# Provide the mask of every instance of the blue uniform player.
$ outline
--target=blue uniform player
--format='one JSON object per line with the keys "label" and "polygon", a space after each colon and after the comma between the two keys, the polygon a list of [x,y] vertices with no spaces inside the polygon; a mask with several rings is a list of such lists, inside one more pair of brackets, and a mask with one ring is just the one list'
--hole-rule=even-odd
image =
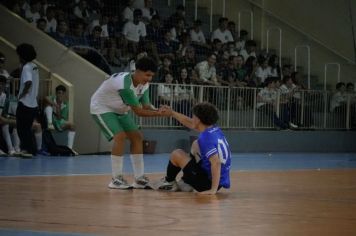
{"label": "blue uniform player", "polygon": [[[226,188],[230,188],[230,182],[231,152],[228,143],[222,131],[216,124],[219,118],[217,108],[209,103],[199,103],[192,108],[193,117],[191,118],[175,111],[171,111],[171,115],[186,127],[197,130],[200,134],[198,139],[193,142],[190,155],[181,149],[177,149],[172,152],[170,158],[167,168],[166,176],[154,187],[156,189],[172,191],[188,191],[190,187],[198,192],[202,194],[216,194],[221,187]],[[175,178],[182,169],[183,173],[182,180],[177,183]]]}

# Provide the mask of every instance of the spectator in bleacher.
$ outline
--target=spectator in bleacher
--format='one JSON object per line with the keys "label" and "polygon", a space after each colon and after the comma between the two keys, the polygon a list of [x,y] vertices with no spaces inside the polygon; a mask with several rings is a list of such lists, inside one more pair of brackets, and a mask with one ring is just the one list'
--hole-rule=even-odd
{"label": "spectator in bleacher", "polygon": [[193,26],[190,32],[191,41],[196,45],[202,46],[206,47],[206,40],[203,31],[201,29],[201,24],[202,24],[201,20],[195,20],[193,24]]}
{"label": "spectator in bleacher", "polygon": [[246,80],[249,87],[256,87],[257,85],[258,79],[256,75],[257,70],[259,66],[258,62],[256,57],[252,56],[249,56],[246,61],[244,66],[246,70],[247,73]]}
{"label": "spectator in bleacher", "polygon": [[120,37],[122,30],[122,25],[123,27],[120,17],[116,15],[111,15],[110,17],[109,15],[108,29],[108,33],[109,37]]}
{"label": "spectator in bleacher", "polygon": [[223,44],[234,41],[233,37],[231,33],[227,28],[228,20],[229,19],[225,17],[221,17],[219,20],[219,27],[215,30],[213,32],[211,37],[211,41],[214,41],[214,39],[219,39]]}
{"label": "spectator in bleacher", "polygon": [[181,42],[182,38],[181,38],[184,33],[186,33],[185,24],[185,22],[183,18],[178,18],[176,22],[175,21],[173,27],[170,28],[171,36],[171,40],[177,42]]}
{"label": "spectator in bleacher", "polygon": [[210,51],[216,55],[217,59],[217,61],[221,61],[224,56],[223,44],[220,39],[214,39],[212,45],[212,50]]}
{"label": "spectator in bleacher", "polygon": [[227,29],[230,31],[232,36],[234,40],[238,38],[238,36],[236,30],[236,25],[234,21],[228,21],[227,25]]}
{"label": "spectator in bleacher", "polygon": [[98,24],[96,27],[95,25],[93,29],[92,30],[91,35],[90,33],[87,39],[87,43],[88,41],[89,46],[95,48],[99,53],[103,53],[104,45],[104,40],[101,36],[102,29]]}
{"label": "spectator in bleacher", "polygon": [[64,46],[69,47],[73,45],[73,38],[69,35],[68,34],[68,27],[66,22],[64,21],[59,21],[58,24],[57,31],[51,34],[52,37],[56,40],[64,45]]}
{"label": "spectator in bleacher", "polygon": [[107,38],[104,42],[104,48],[102,53],[105,57],[110,65],[116,67],[120,65],[121,64],[120,59],[124,60],[124,59],[121,55],[122,53],[119,48],[118,50],[116,38]]}
{"label": "spectator in bleacher", "polygon": [[157,44],[157,50],[160,58],[168,57],[172,60],[176,59],[175,58],[175,53],[177,46],[175,42],[171,40],[171,32],[168,30],[163,30],[162,34],[163,36],[162,40]]}
{"label": "spectator in bleacher", "polygon": [[277,55],[271,55],[268,59],[268,76],[273,77],[279,77],[280,79],[281,75],[280,68],[279,64],[278,57]]}
{"label": "spectator in bleacher", "polygon": [[224,86],[234,87],[236,84],[236,77],[237,75],[234,63],[233,64],[234,56],[230,56],[229,59],[223,59],[222,62],[217,64],[217,71],[218,77],[217,75],[218,81],[219,83]]}
{"label": "spectator in bleacher", "polygon": [[190,116],[190,111],[195,101],[194,96],[194,89],[190,80],[187,68],[182,67],[179,71],[179,75],[177,81],[176,79],[176,84],[178,96],[178,101],[176,105],[175,110],[179,111],[179,112],[188,115],[186,116]]}
{"label": "spectator in bleacher", "polygon": [[50,96],[45,98],[45,107],[44,111],[47,122],[47,128],[50,130],[56,130],[61,132],[68,130],[67,137],[67,146],[73,150],[73,146],[75,135],[75,131],[74,124],[68,121],[69,117],[69,105],[66,99],[66,88],[62,85],[60,85],[55,88],[56,94],[55,96]]}
{"label": "spectator in bleacher", "polygon": [[26,10],[25,11],[25,17],[28,22],[35,26],[36,26],[36,24],[37,20],[41,18],[40,12],[41,4],[40,0],[31,0],[30,3],[30,8]]}
{"label": "spectator in bleacher", "polygon": [[170,71],[165,71],[165,74],[162,75],[163,81],[163,82],[158,85],[157,93],[159,101],[161,105],[168,105],[172,107],[173,107],[173,103],[177,100],[178,96],[177,90],[177,86],[174,85],[173,82],[174,81],[173,76]]}
{"label": "spectator in bleacher", "polygon": [[52,33],[56,32],[57,26],[57,21],[55,17],[55,7],[51,6],[48,6],[46,10],[46,16],[44,16],[44,18],[47,22],[46,29],[44,30],[48,33]]}
{"label": "spectator in bleacher", "polygon": [[239,38],[238,36],[235,40],[235,47],[236,49],[240,54],[241,50],[245,49],[245,44],[248,36],[248,32],[247,31],[242,29],[243,30],[240,30]]}
{"label": "spectator in bleacher", "polygon": [[84,24],[80,21],[76,21],[78,22],[75,22],[72,32],[72,38],[74,47],[75,46],[79,45],[80,46],[87,46],[89,45],[87,39],[84,34]]}
{"label": "spectator in bleacher", "polygon": [[300,105],[301,95],[298,88],[293,82],[292,78],[289,76],[285,76],[283,79],[283,83],[279,88],[279,90],[281,97],[280,101],[284,101],[284,103],[286,107],[283,109],[288,109],[289,119],[289,123],[290,127],[294,128],[298,128],[297,114],[297,110],[301,109],[300,108]]}
{"label": "spectator in bleacher", "polygon": [[135,0],[129,0],[127,1],[127,5],[124,9],[122,13],[122,20],[123,22],[132,21],[134,20],[134,11],[135,9],[133,5],[134,1]]}
{"label": "spectator in bleacher", "polygon": [[243,56],[245,58],[249,58],[247,57],[253,56],[257,58],[256,53],[256,49],[257,45],[255,41],[253,40],[247,40],[245,44],[245,48],[240,50],[239,54]]}
{"label": "spectator in bleacher", "polygon": [[155,43],[161,41],[162,37],[162,30],[161,25],[160,18],[158,15],[154,15],[151,19],[150,23],[146,26],[146,28],[147,34],[146,39],[151,41]]}
{"label": "spectator in bleacher", "polygon": [[307,89],[307,85],[306,87],[302,82],[302,78],[300,73],[295,71],[296,72],[291,73],[291,77],[293,81],[294,84],[299,88],[305,90]]}
{"label": "spectator in bleacher", "polygon": [[196,65],[196,70],[198,74],[199,78],[199,79],[197,82],[201,84],[212,85],[219,85],[218,81],[217,80],[216,70],[215,66],[217,57],[216,54],[212,53],[210,54],[209,54],[206,60],[201,62]]}
{"label": "spectator in bleacher", "polygon": [[165,25],[165,27],[169,29],[173,27],[175,23],[176,22],[180,19],[183,19],[184,21],[184,25],[186,25],[185,18],[185,7],[181,4],[177,6],[176,9],[175,13],[172,14],[166,21],[164,25]]}
{"label": "spectator in bleacher", "polygon": [[172,64],[173,69],[175,78],[176,77],[179,77],[180,73],[180,71],[179,73],[180,68],[186,68],[188,72],[188,77],[191,77],[192,75],[192,71],[194,71],[197,61],[194,47],[190,46],[188,46],[187,48],[186,46],[185,54],[182,56],[184,57],[176,58]]}
{"label": "spectator in bleacher", "polygon": [[109,16],[106,14],[100,14],[99,19],[96,19],[92,21],[90,25],[89,30],[92,31],[92,29],[96,26],[100,26],[102,30],[101,31],[101,37],[105,38],[109,37],[109,28],[108,30]]}
{"label": "spectator in bleacher", "polygon": [[142,13],[140,9],[135,9],[134,12],[134,19],[135,20],[126,22],[123,28],[122,34],[123,34],[127,42],[128,49],[134,54],[136,54],[140,41],[142,42],[146,36],[146,28],[145,24],[141,21],[142,17]]}
{"label": "spectator in bleacher", "polygon": [[233,56],[233,61],[234,67],[236,71],[236,86],[239,87],[243,87],[247,86],[247,78],[246,80],[247,75],[247,71],[244,66],[244,60],[243,56],[239,55],[237,56]]}
{"label": "spectator in bleacher", "polygon": [[158,15],[158,11],[157,10],[153,8],[153,0],[144,0],[144,6],[142,9],[141,7],[142,13],[143,22],[146,24],[150,23],[153,16]]}
{"label": "spectator in bleacher", "polygon": [[265,114],[266,114],[269,119],[271,119],[276,126],[281,129],[286,129],[288,128],[288,124],[287,124],[281,119],[277,116],[276,112],[277,106],[276,107],[277,94],[275,86],[275,82],[274,78],[270,77],[268,77],[265,82],[265,85],[263,89],[259,91],[259,92],[257,96],[257,109],[261,111]]}
{"label": "spectator in bleacher", "polygon": [[181,39],[176,52],[176,57],[179,58],[180,58],[184,57],[188,48],[192,47],[191,41],[190,37],[188,33],[184,33],[181,35]]}
{"label": "spectator in bleacher", "polygon": [[346,87],[345,83],[341,82],[340,82],[336,84],[336,91],[332,96],[330,103],[330,111],[338,113],[345,112],[346,104],[347,100],[346,91]]}
{"label": "spectator in bleacher", "polygon": [[267,77],[269,77],[268,59],[263,56],[260,56],[258,60],[258,63],[259,65],[256,72],[257,81],[257,86],[263,86],[263,84],[265,81]]}
{"label": "spectator in bleacher", "polygon": [[21,143],[21,148],[23,151],[23,157],[32,157],[32,155],[36,154],[37,150],[34,149],[35,145],[33,144],[32,133],[32,125],[38,112],[38,105],[37,101],[39,81],[39,74],[37,65],[33,63],[33,61],[37,55],[35,50],[33,46],[29,44],[21,44],[15,49],[19,57],[22,68],[20,83],[19,93],[18,98],[19,100],[16,112],[16,123],[19,136]]}
{"label": "spectator in bleacher", "polygon": [[74,7],[73,13],[77,18],[82,20],[87,24],[91,23],[90,22],[91,17],[87,2],[86,0],[80,0],[78,4]]}
{"label": "spectator in bleacher", "polygon": [[6,58],[4,54],[0,52],[0,76],[4,77],[7,81],[9,79],[10,75],[6,69],[4,67],[6,60]]}
{"label": "spectator in bleacher", "polygon": [[238,56],[238,52],[235,47],[235,43],[233,42],[229,42],[228,44],[227,42],[227,47],[226,51],[227,51],[229,56]]}
{"label": "spectator in bleacher", "polygon": [[293,72],[292,67],[292,65],[286,64],[287,65],[283,65],[282,70],[282,77],[287,76],[291,76],[292,74],[292,70]]}
{"label": "spectator in bleacher", "polygon": [[158,77],[159,82],[165,82],[165,78],[166,74],[169,74],[173,76],[172,67],[172,61],[170,57],[166,56],[167,57],[163,57],[162,62],[162,64],[158,71]]}
{"label": "spectator in bleacher", "polygon": [[43,18],[39,18],[41,19],[38,19],[36,23],[36,27],[40,30],[46,33],[46,30],[45,32],[47,25],[47,21]]}

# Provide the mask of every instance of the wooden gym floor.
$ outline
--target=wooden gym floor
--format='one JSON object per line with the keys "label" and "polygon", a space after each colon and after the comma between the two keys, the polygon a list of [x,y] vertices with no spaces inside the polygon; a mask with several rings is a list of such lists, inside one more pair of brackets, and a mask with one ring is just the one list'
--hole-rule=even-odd
{"label": "wooden gym floor", "polygon": [[[356,154],[296,154],[275,153],[271,154],[233,154],[233,168],[231,178],[232,186],[230,190],[223,190],[214,196],[203,196],[192,193],[177,192],[173,193],[148,190],[110,190],[106,187],[110,179],[110,156],[82,156],[73,158],[57,157],[40,157],[29,160],[14,158],[0,158],[0,235],[12,236],[17,235],[51,236],[62,235],[68,236],[99,235],[253,235],[356,235]],[[151,180],[159,179],[165,170],[168,155],[145,155],[146,170]],[[129,179],[132,180],[129,159],[125,157],[125,167]]]}

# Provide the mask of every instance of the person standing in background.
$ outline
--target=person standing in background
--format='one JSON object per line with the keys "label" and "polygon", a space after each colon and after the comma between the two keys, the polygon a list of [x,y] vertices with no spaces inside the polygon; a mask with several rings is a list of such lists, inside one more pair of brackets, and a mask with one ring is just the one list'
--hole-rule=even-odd
{"label": "person standing in background", "polygon": [[39,73],[37,65],[32,61],[36,58],[37,54],[33,46],[29,44],[24,43],[17,46],[16,51],[19,57],[20,62],[22,65],[22,70],[20,78],[20,85],[18,97],[18,104],[16,112],[16,122],[18,133],[20,139],[22,152],[22,156],[30,158],[36,154],[36,146],[34,142],[32,130],[32,125],[38,112],[38,104],[37,100],[39,84]]}

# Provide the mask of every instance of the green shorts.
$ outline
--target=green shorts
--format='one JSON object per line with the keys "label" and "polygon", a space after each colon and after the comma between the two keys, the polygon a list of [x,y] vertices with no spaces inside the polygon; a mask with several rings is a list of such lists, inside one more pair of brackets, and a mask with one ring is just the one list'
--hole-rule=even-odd
{"label": "green shorts", "polygon": [[106,113],[100,114],[92,114],[92,116],[95,121],[99,126],[104,135],[108,140],[109,141],[111,141],[115,135],[121,132],[131,131],[135,131],[138,130],[138,127],[134,122],[130,114],[121,115],[116,113],[110,112]]}

